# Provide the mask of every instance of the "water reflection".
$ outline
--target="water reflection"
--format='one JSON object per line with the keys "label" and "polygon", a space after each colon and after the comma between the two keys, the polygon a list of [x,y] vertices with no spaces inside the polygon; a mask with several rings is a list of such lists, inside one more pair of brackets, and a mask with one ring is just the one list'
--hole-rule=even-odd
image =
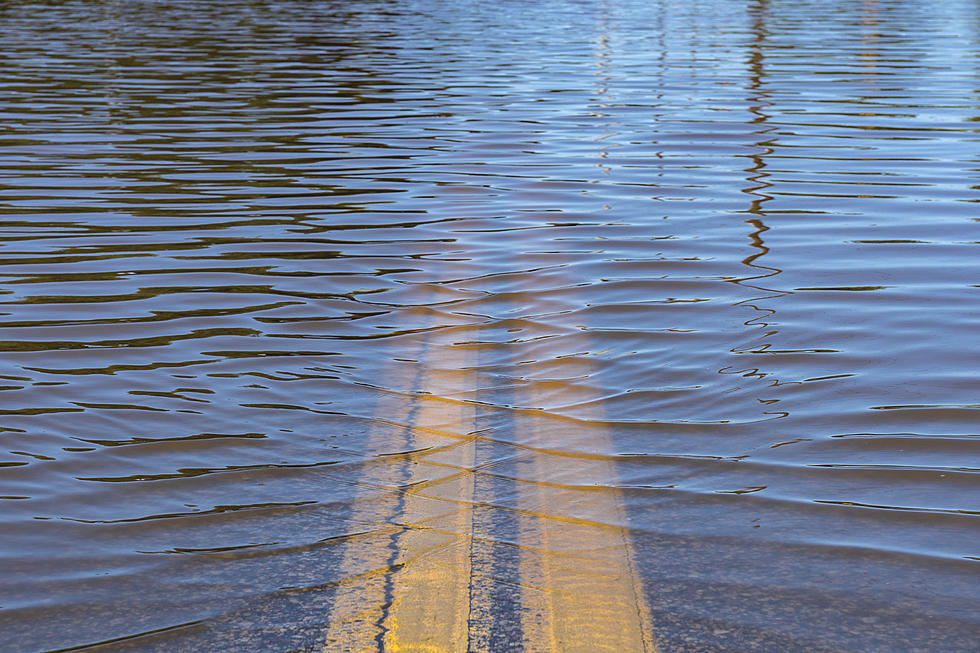
{"label": "water reflection", "polygon": [[[18,2],[0,7],[8,42],[0,140],[0,347],[1,630],[9,649],[346,650],[354,640],[392,649],[428,623],[449,650],[560,650],[557,642],[619,637],[618,650],[970,650],[976,638],[976,349],[974,345],[976,40],[974,3],[713,1],[644,4],[625,0],[500,4],[283,2]],[[605,631],[581,616],[602,610]]]}
{"label": "water reflection", "polygon": [[[775,127],[768,124],[769,116],[766,109],[773,105],[766,91],[765,48],[767,2],[759,0],[750,6],[752,43],[747,47],[747,68],[749,73],[746,96],[751,105],[748,110],[752,117],[749,122],[754,128],[753,134],[760,140],[755,144],[755,150],[747,155],[752,165],[745,169],[747,186],[743,190],[752,197],[749,207],[744,211],[754,216],[744,221],[753,229],[748,235],[751,247],[756,250],[742,260],[743,265],[753,268],[752,276],[737,278],[733,282],[768,294],[738,301],[735,305],[750,308],[759,314],[744,322],[746,326],[766,330],[750,343],[732,349],[733,353],[744,354],[767,353],[772,345],[771,341],[779,332],[774,318],[776,311],[768,301],[789,293],[760,285],[761,281],[779,274],[782,271],[756,261],[770,252],[761,235],[770,229],[762,222],[766,215],[764,204],[775,199],[765,192],[774,185],[768,181],[770,175],[766,170],[768,165],[767,158],[774,153],[777,139]],[[738,369],[727,366],[718,371],[723,374],[737,374],[743,377],[769,381],[771,388],[780,385],[780,381],[758,367]],[[777,398],[760,398],[759,402],[769,408],[765,413],[779,417],[787,417],[788,413],[776,410]]]}

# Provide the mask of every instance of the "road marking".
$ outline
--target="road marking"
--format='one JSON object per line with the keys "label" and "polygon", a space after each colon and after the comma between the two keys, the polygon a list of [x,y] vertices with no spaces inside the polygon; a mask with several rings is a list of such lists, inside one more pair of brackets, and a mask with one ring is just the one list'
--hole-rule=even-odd
{"label": "road marking", "polygon": [[[360,483],[370,491],[355,499],[351,520],[355,524],[370,524],[373,528],[368,536],[348,542],[339,572],[343,580],[334,597],[324,647],[324,651],[466,651],[468,632],[473,479],[475,443],[469,432],[474,422],[474,405],[447,397],[459,384],[453,384],[455,374],[463,374],[472,353],[467,347],[445,342],[445,332],[433,331],[421,337],[417,354],[420,368],[415,378],[409,378],[393,364],[386,385],[415,393],[403,395],[385,393],[376,410],[379,426],[372,431],[367,448],[369,452],[416,451],[402,455],[401,478],[390,478],[392,467],[385,463],[367,471]],[[438,370],[430,361],[439,362]]]}
{"label": "road marking", "polygon": [[[381,425],[372,432],[367,450],[378,452],[403,451],[400,478],[390,478],[391,464],[369,467],[361,483],[373,490],[356,499],[351,521],[372,526],[370,534],[348,541],[339,574],[343,579],[330,612],[324,651],[454,653],[473,650],[474,629],[485,635],[494,624],[471,623],[471,595],[479,597],[495,579],[475,579],[471,563],[474,529],[474,482],[477,467],[475,403],[454,398],[461,391],[477,388],[470,366],[475,363],[477,349],[457,341],[464,339],[457,329],[433,330],[420,337],[417,376],[387,378],[387,386],[417,389],[415,394],[386,394],[376,410]],[[498,616],[502,619],[520,620],[524,649],[529,652],[595,652],[656,653],[648,609],[637,575],[613,459],[586,455],[571,456],[548,450],[569,441],[569,433],[585,424],[537,411],[514,411],[514,440],[532,445],[518,448],[523,454],[524,480],[514,480],[520,526],[520,580],[514,583],[520,598],[520,614]],[[595,409],[578,440],[586,437],[596,451],[608,451],[609,432],[601,427],[601,409]],[[542,400],[532,382],[530,398]],[[583,488],[581,484],[595,480],[597,487]],[[556,400],[551,382],[549,399]]]}
{"label": "road marking", "polygon": [[392,577],[393,594],[387,617],[382,624],[386,631],[384,641],[386,651],[429,653],[467,650],[471,569],[473,477],[472,470],[475,460],[475,440],[462,430],[473,423],[473,404],[433,396],[422,398],[418,423],[437,426],[426,434],[440,438],[462,438],[457,444],[423,456],[430,474],[442,467],[442,476],[419,484],[406,493],[402,513],[407,529],[398,537],[399,567]]}
{"label": "road marking", "polygon": [[[609,652],[653,653],[657,652],[649,611],[638,574],[628,532],[624,527],[627,521],[621,492],[614,487],[616,479],[614,462],[604,457],[563,456],[538,451],[533,459],[534,478],[550,480],[536,483],[525,495],[526,512],[521,525],[522,542],[533,551],[522,559],[524,635],[525,650],[529,653],[553,651],[572,652]],[[531,425],[539,442],[560,443],[568,433],[561,421],[538,416]],[[588,432],[589,442],[600,451],[608,441],[608,433],[593,425]],[[582,487],[593,479],[597,484],[594,488]],[[560,484],[563,479],[572,485]]]}

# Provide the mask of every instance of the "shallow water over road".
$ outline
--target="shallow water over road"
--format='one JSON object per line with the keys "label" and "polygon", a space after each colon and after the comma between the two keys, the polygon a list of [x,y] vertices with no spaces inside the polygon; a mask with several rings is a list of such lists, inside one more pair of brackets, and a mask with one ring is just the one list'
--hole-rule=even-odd
{"label": "shallow water over road", "polygon": [[980,400],[977,310],[980,305],[980,16],[976,2],[762,0],[507,2],[112,1],[4,2],[0,151],[0,650],[259,650],[970,651],[980,636]]}

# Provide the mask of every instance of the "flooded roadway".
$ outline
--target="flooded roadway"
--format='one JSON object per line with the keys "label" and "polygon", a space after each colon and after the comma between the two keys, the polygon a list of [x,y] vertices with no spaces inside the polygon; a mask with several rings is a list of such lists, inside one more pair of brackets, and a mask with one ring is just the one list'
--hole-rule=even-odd
{"label": "flooded roadway", "polygon": [[5,40],[0,142],[0,651],[974,651],[980,632],[978,304],[980,16],[976,2],[773,0],[461,2],[57,1],[0,5]]}

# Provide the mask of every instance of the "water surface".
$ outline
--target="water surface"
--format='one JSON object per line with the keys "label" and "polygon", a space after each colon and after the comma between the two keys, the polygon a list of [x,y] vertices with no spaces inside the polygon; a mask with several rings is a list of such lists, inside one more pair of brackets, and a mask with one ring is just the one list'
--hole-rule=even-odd
{"label": "water surface", "polygon": [[555,554],[579,531],[545,536],[527,524],[585,524],[583,532],[622,532],[657,647],[668,651],[968,651],[976,648],[980,509],[976,314],[980,281],[979,9],[975,2],[780,0],[451,2],[65,1],[3,3],[4,77],[0,85],[0,415],[0,650],[345,650],[331,631],[352,578],[386,572],[408,536],[438,504],[459,520],[432,526],[469,547],[471,651],[538,650],[527,634],[527,558]]}

